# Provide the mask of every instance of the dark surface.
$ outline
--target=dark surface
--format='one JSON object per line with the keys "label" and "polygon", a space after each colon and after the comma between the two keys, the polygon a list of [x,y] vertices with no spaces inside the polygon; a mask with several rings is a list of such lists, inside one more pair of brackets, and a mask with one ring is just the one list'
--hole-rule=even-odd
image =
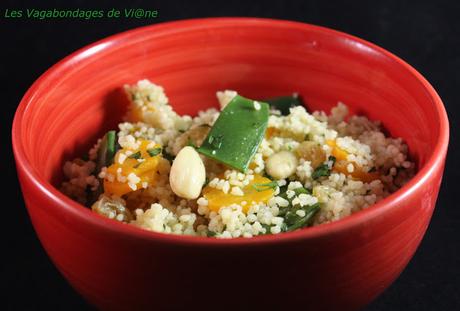
{"label": "dark surface", "polygon": [[[156,19],[139,19],[52,20],[4,19],[4,9],[51,8],[63,8],[58,2],[50,1],[42,6],[0,2],[0,32],[2,41],[0,71],[2,85],[1,122],[2,145],[4,150],[0,167],[13,182],[1,191],[10,203],[3,199],[3,209],[7,218],[2,221],[4,260],[2,267],[1,282],[2,293],[6,295],[6,310],[84,310],[91,309],[66,282],[58,272],[44,252],[35,234],[25,209],[16,176],[11,148],[10,128],[14,112],[23,94],[36,78],[55,62],[78,48],[109,35],[138,26],[170,20],[211,16],[255,16],[296,20],[334,28],[363,38],[379,45],[398,55],[416,68],[430,81],[445,103],[451,123],[451,128],[455,129],[459,118],[458,97],[460,60],[460,23],[458,19],[460,1],[414,1],[410,3],[403,1],[306,1],[299,2],[237,1],[227,0],[221,3],[200,1],[181,2],[167,1],[130,1],[128,5],[117,1],[86,2],[82,1],[67,1],[67,8],[131,8],[157,9],[160,16]],[[397,281],[365,310],[460,310],[460,297],[457,288],[460,284],[459,258],[460,232],[460,211],[454,203],[456,182],[459,177],[458,161],[459,155],[458,133],[452,132],[446,170],[436,210],[424,240],[411,262]]]}

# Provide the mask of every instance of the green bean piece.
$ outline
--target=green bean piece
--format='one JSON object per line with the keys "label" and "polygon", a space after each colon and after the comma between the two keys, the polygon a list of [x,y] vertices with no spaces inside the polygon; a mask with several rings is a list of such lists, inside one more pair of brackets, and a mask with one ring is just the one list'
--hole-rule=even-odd
{"label": "green bean piece", "polygon": [[269,114],[269,105],[263,102],[258,102],[236,95],[230,102],[221,112],[213,127],[211,129],[203,143],[196,151],[210,158],[227,165],[242,172],[246,172],[250,163],[260,144],[264,136],[267,127]]}

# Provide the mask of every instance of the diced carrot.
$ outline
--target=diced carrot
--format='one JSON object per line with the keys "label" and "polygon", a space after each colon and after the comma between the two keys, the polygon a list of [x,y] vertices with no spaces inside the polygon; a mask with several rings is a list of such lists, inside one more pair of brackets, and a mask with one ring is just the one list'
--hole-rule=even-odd
{"label": "diced carrot", "polygon": [[337,161],[342,161],[342,160],[346,161],[347,160],[348,152],[338,147],[335,141],[333,140],[327,140],[326,143],[328,145],[332,148],[331,154],[335,157]]}
{"label": "diced carrot", "polygon": [[208,208],[212,210],[217,212],[221,207],[228,206],[234,204],[240,204],[244,201],[248,203],[243,207],[243,210],[246,214],[252,202],[261,202],[266,203],[269,199],[273,197],[275,191],[271,188],[266,188],[260,189],[258,185],[265,184],[273,182],[269,179],[256,174],[251,182],[246,186],[242,190],[244,194],[243,196],[239,196],[229,193],[225,193],[221,190],[207,186],[203,190],[203,195],[208,201]]}
{"label": "diced carrot", "polygon": [[[360,180],[367,183],[380,178],[379,173],[373,172],[370,173],[365,171],[358,165],[356,163],[347,161],[348,153],[344,150],[338,147],[334,140],[327,140],[326,143],[328,145],[332,148],[331,154],[337,159],[334,165],[333,170],[351,176],[355,179]],[[347,168],[349,164],[352,164],[354,168],[352,173],[348,172]]]}
{"label": "diced carrot", "polygon": [[[360,167],[356,164],[352,162],[348,162],[341,160],[343,161],[337,161],[334,165],[333,170],[337,172],[343,173],[343,174],[352,176],[355,179],[360,180],[367,183],[377,179],[379,179],[379,174],[375,172],[371,172],[371,173],[365,171]],[[349,173],[347,168],[350,163],[352,164],[354,168],[353,172]]]}
{"label": "diced carrot", "polygon": [[273,137],[276,131],[276,129],[272,127],[268,127],[266,130],[265,134],[265,138],[268,139],[272,137],[272,135]]}
{"label": "diced carrot", "polygon": [[[144,161],[139,163],[138,159],[127,157],[121,165],[118,160],[119,160],[121,153],[125,153],[128,149],[119,150],[115,156],[113,164],[107,168],[107,174],[110,174],[115,177],[113,181],[109,181],[107,177],[104,180],[104,191],[109,194],[114,194],[121,196],[128,193],[142,188],[143,183],[147,183],[149,186],[153,184],[158,174],[157,169],[161,156],[161,152],[154,156],[149,155],[149,150],[157,148],[161,148],[161,146],[157,144],[152,148],[148,149],[147,146],[153,142],[143,139],[138,150],[130,150],[133,154],[140,153],[140,158],[144,159]],[[121,169],[121,174],[126,177],[131,173],[140,178],[140,181],[136,185],[135,189],[131,188],[127,180],[123,182],[117,180],[118,169]]]}

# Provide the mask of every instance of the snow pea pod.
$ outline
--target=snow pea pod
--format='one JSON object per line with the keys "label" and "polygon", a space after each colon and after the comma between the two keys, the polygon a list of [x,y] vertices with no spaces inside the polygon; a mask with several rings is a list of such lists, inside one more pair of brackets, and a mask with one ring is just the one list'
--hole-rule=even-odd
{"label": "snow pea pod", "polygon": [[242,172],[246,171],[264,136],[267,127],[269,114],[269,106],[267,103],[255,101],[236,95],[230,102],[221,112],[203,143],[197,151],[206,156],[229,166]]}

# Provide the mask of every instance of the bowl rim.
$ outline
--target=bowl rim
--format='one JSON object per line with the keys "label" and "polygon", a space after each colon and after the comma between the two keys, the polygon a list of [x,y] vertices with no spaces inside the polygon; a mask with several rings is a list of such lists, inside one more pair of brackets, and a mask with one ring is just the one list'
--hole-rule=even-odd
{"label": "bowl rim", "polygon": [[[343,32],[324,27],[301,22],[276,19],[249,17],[209,17],[165,22],[136,28],[112,35],[85,46],[70,54],[52,66],[39,77],[27,91],[21,100],[14,117],[12,129],[12,143],[17,167],[35,187],[57,206],[74,216],[80,218],[88,225],[101,228],[109,232],[122,235],[127,238],[140,239],[146,241],[179,245],[196,245],[214,247],[260,246],[270,244],[278,244],[318,238],[337,234],[366,223],[398,207],[399,203],[403,201],[425,185],[438,170],[442,170],[449,140],[449,123],[446,111],[440,97],[430,84],[418,71],[401,59],[390,52],[376,45],[365,40]],[[242,25],[265,27],[277,27],[312,31],[335,36],[350,40],[373,50],[387,57],[412,74],[421,85],[429,94],[436,109],[436,116],[439,120],[439,137],[435,147],[427,162],[409,182],[392,194],[366,209],[348,216],[339,220],[302,230],[280,234],[256,236],[251,238],[218,239],[214,238],[169,234],[150,231],[109,219],[93,212],[88,208],[67,197],[37,172],[28,160],[21,139],[21,133],[23,117],[27,112],[28,105],[34,98],[36,93],[44,82],[64,71],[73,63],[84,60],[103,50],[137,37],[142,37],[149,33],[155,32],[160,36],[191,29],[204,29],[235,26],[235,23]]]}

